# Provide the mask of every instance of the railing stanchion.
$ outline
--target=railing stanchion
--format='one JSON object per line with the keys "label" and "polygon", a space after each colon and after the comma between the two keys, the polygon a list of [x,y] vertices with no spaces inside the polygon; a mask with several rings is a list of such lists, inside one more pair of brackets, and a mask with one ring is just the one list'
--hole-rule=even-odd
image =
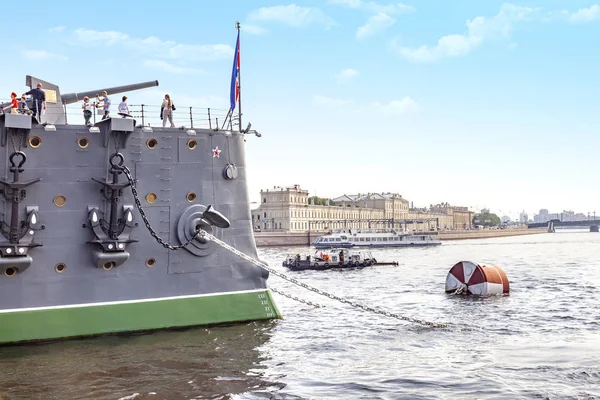
{"label": "railing stanchion", "polygon": [[210,108],[209,107],[207,110],[208,110],[208,117],[209,125],[209,129],[212,129],[211,113]]}
{"label": "railing stanchion", "polygon": [[142,123],[142,127],[146,126],[145,125],[145,121],[144,108],[144,104],[141,104],[141,111]]}
{"label": "railing stanchion", "polygon": [[[65,119],[65,124],[68,125],[67,114],[66,102],[63,102],[63,106]],[[41,121],[41,118],[40,119]]]}
{"label": "railing stanchion", "polygon": [[190,105],[190,121],[191,125],[190,129],[193,129],[194,128],[193,121],[193,117],[192,108]]}

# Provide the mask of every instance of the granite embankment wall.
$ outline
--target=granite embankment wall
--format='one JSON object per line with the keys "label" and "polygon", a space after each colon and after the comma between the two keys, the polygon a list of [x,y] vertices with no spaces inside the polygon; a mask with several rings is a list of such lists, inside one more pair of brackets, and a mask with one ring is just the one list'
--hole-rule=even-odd
{"label": "granite embankment wall", "polygon": [[[441,241],[450,240],[476,239],[538,234],[547,232],[546,228],[538,229],[520,229],[488,230],[459,231],[441,232],[437,235]],[[307,233],[285,232],[255,232],[254,235],[256,243],[258,247],[275,246],[305,246],[309,244],[309,238]],[[314,241],[316,237],[320,236],[320,233],[313,232],[310,236],[310,242]]]}

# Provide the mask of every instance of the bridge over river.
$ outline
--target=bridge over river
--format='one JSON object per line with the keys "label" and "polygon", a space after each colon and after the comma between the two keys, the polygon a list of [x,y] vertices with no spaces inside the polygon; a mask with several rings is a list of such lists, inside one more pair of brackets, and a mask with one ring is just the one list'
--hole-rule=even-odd
{"label": "bridge over river", "polygon": [[590,231],[597,232],[600,225],[600,219],[594,219],[578,221],[562,221],[558,219],[554,219],[547,222],[527,224],[528,228],[538,228],[547,227],[549,232],[554,232],[555,227],[590,227]]}

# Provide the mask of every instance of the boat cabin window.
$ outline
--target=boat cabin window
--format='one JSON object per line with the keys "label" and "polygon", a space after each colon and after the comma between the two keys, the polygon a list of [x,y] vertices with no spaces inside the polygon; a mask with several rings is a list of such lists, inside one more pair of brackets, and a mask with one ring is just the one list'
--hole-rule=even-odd
{"label": "boat cabin window", "polygon": [[372,240],[370,239],[372,238],[368,237],[367,236],[366,241],[370,242]]}
{"label": "boat cabin window", "polygon": [[389,238],[385,237],[384,236],[383,241],[388,241],[388,239]]}
{"label": "boat cabin window", "polygon": [[341,239],[346,240],[347,240],[347,236],[341,236]]}
{"label": "boat cabin window", "polygon": [[336,238],[335,241],[337,242],[341,242],[341,238]]}
{"label": "boat cabin window", "polygon": [[359,241],[363,242],[364,240],[365,242],[365,238],[361,238],[363,237],[359,238]]}

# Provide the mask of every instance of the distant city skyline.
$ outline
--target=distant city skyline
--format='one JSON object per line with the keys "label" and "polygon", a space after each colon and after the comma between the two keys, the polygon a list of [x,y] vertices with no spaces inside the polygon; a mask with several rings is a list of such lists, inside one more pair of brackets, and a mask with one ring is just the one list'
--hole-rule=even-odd
{"label": "distant city skyline", "polygon": [[[454,207],[466,207],[475,213],[488,212],[495,214],[504,222],[505,217],[509,218],[511,222],[520,221],[546,222],[550,219],[561,219],[568,221],[584,220],[588,217],[588,213],[574,211],[568,208],[558,212],[549,212],[548,209],[540,208],[533,212],[528,212],[524,210],[517,211],[498,209],[494,209],[486,207],[475,207],[462,204],[455,204],[444,201],[432,202],[425,204],[418,204],[413,201],[401,193],[385,191],[357,191],[353,192],[339,193],[332,197],[316,195],[307,188],[300,184],[292,185],[273,185],[260,189],[265,191],[270,190],[278,190],[282,188],[297,186],[304,190],[308,190],[309,196],[315,196],[333,199],[345,195],[350,195],[385,194],[396,193],[400,195],[409,202],[410,206],[419,209],[428,209],[432,206],[443,204],[447,204]],[[256,194],[256,199],[251,201],[251,209],[260,204],[260,195]],[[538,221],[534,218],[540,214],[549,215],[549,219]],[[596,211],[590,211],[589,216],[593,217]],[[600,211],[597,216],[600,218]],[[524,216],[527,219],[523,220]]]}
{"label": "distant city skyline", "polygon": [[131,93],[128,103],[158,105],[167,92],[178,106],[174,117],[185,121],[188,106],[227,110],[236,33],[235,22],[241,22],[241,94],[244,126],[249,121],[263,136],[246,138],[246,171],[250,198],[257,202],[259,190],[272,186],[300,184],[319,197],[333,197],[352,192],[396,192],[420,206],[444,202],[516,217],[524,210],[532,217],[541,204],[552,210],[600,211],[600,187],[589,179],[598,159],[600,117],[598,100],[600,60],[596,39],[600,36],[600,9],[599,0],[525,0],[514,4],[496,0],[462,2],[366,0],[308,0],[302,3],[265,1],[179,2],[177,18],[168,18],[156,7],[139,7],[139,3],[106,1],[92,11],[93,21],[82,17],[82,3],[69,0],[59,3],[39,2],[34,13],[43,17],[33,23],[20,2],[6,2],[0,15],[2,27],[27,26],[27,35],[14,35],[3,43],[1,63],[0,98],[7,99],[12,91],[23,94],[26,73],[60,85],[64,93],[158,79],[160,87]]}

